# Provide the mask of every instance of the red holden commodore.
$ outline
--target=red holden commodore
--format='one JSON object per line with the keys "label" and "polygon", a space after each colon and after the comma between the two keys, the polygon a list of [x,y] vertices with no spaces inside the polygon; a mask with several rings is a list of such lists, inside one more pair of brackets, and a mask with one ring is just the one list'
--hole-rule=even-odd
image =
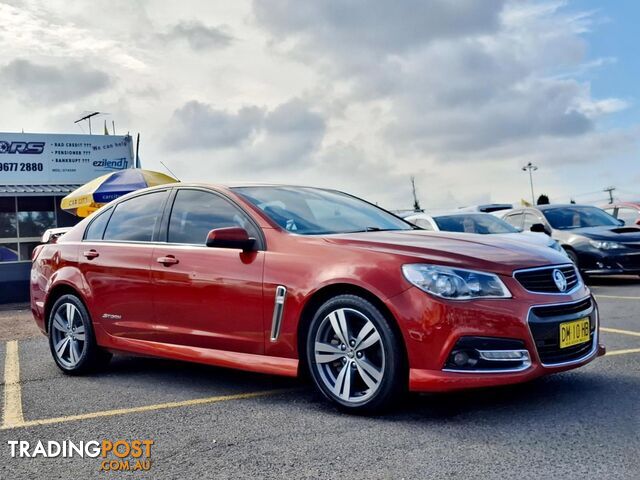
{"label": "red holden commodore", "polygon": [[584,365],[605,351],[599,344],[598,307],[573,264],[552,250],[480,235],[426,232],[363,200],[334,190],[274,185],[240,185],[227,187],[195,184],[177,184],[138,191],[107,205],[54,242],[37,247],[34,253],[31,281],[32,310],[39,328],[48,336],[53,359],[65,373],[78,374],[106,365],[113,352],[127,352],[289,376],[308,371],[322,394],[346,410],[375,411],[387,406],[405,390],[430,392],[511,384]]}

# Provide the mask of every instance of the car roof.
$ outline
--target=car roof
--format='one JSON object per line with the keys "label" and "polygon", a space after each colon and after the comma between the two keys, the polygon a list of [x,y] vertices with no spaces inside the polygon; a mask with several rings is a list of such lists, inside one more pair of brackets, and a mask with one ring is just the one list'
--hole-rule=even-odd
{"label": "car roof", "polygon": [[566,204],[557,204],[537,205],[529,208],[536,208],[541,211],[558,208],[598,208],[593,205],[581,204],[573,204],[570,203]]}
{"label": "car roof", "polygon": [[445,212],[434,214],[430,214],[423,212],[416,212],[404,217],[405,219],[410,218],[425,218],[430,219],[442,217],[447,216],[465,216],[474,215],[489,216],[496,217],[490,213],[475,211],[453,211],[451,212]]}
{"label": "car roof", "polygon": [[559,208],[599,208],[592,205],[582,204],[573,204],[569,203],[567,204],[550,204],[530,206],[523,206],[514,208],[500,213],[506,214],[514,212],[521,212],[519,211],[530,209],[542,211]]}
{"label": "car roof", "polygon": [[478,215],[483,216],[487,216],[496,217],[490,213],[477,211],[453,211],[455,212],[451,212],[441,213],[433,215],[434,218],[438,217],[449,216],[467,216],[471,215],[476,216]]}
{"label": "car roof", "polygon": [[333,189],[322,187],[315,187],[307,185],[286,184],[263,182],[247,182],[234,181],[223,183],[207,182],[180,182],[169,185],[182,186],[193,186],[217,188],[225,189],[247,187],[280,187],[303,188],[311,188],[325,190],[331,190]]}
{"label": "car roof", "polygon": [[607,204],[600,207],[601,208],[619,207],[622,206],[629,207],[640,208],[640,201],[618,201],[610,204]]}

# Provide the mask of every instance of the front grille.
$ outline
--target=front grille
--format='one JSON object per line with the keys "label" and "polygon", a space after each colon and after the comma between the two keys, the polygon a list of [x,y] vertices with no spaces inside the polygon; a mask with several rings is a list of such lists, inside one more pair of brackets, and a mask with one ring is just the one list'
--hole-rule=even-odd
{"label": "front grille", "polygon": [[[568,304],[536,307],[532,308],[528,319],[530,328],[540,359],[544,364],[551,365],[579,359],[587,355],[592,349],[595,339],[596,319],[595,306],[590,297],[580,302]],[[559,344],[559,323],[580,319],[589,316],[591,334],[589,342],[560,349]]]}
{"label": "front grille", "polygon": [[[566,265],[557,267],[553,266],[549,267],[518,271],[513,275],[526,290],[537,293],[565,293],[574,289],[580,280],[577,271],[573,265]],[[567,285],[563,292],[558,287],[554,279],[553,272],[558,269],[565,277]]]}
{"label": "front grille", "polygon": [[554,317],[571,315],[589,310],[592,305],[592,301],[590,297],[577,303],[569,304],[555,305],[535,307],[532,309],[532,313],[536,316],[542,318]]}

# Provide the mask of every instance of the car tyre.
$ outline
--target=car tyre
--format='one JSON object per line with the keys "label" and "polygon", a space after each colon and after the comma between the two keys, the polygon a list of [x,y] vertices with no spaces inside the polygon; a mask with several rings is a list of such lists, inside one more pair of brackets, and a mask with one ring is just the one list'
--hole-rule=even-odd
{"label": "car tyre", "polygon": [[49,314],[48,325],[48,333],[50,350],[57,366],[66,374],[77,375],[99,370],[107,366],[112,356],[110,352],[102,349],[97,345],[90,316],[82,301],[75,295],[68,294],[60,297],[55,303]]}
{"label": "car tyre", "polygon": [[576,267],[580,267],[578,265],[578,259],[577,255],[573,250],[569,249],[565,249],[565,251],[567,255],[574,265],[576,265]]}
{"label": "car tyre", "polygon": [[323,395],[344,411],[355,413],[379,413],[387,409],[403,394],[407,384],[407,370],[400,336],[392,327],[389,320],[377,307],[367,300],[355,295],[345,294],[329,299],[316,311],[309,328],[306,344],[307,365],[316,386]]}

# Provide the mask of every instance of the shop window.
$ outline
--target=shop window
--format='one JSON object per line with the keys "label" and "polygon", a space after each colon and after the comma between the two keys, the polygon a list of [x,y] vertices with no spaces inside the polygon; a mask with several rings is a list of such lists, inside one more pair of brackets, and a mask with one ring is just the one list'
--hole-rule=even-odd
{"label": "shop window", "polygon": [[20,254],[20,261],[31,261],[32,253],[36,246],[40,245],[40,242],[20,242],[20,248],[19,246]]}
{"label": "shop window", "polygon": [[54,197],[48,196],[40,197],[18,197],[18,226],[20,238],[39,237],[49,228],[54,228],[56,220],[55,216]]}
{"label": "shop window", "polygon": [[19,260],[18,247],[18,243],[0,243],[0,263],[5,262],[11,262]]}
{"label": "shop window", "polygon": [[0,197],[0,238],[17,238],[17,222],[15,201],[15,197]]}

